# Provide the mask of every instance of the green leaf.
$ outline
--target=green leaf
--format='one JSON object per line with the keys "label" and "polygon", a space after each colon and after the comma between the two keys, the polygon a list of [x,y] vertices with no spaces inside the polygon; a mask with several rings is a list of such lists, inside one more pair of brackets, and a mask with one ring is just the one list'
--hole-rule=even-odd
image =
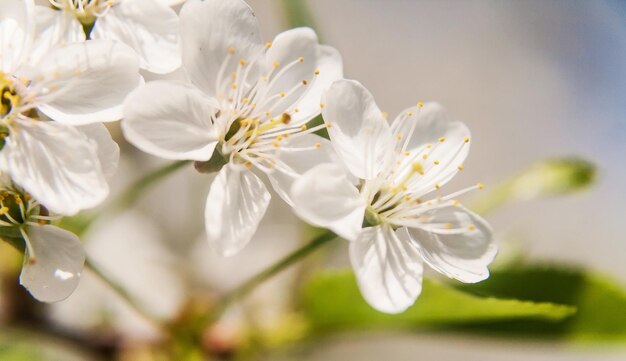
{"label": "green leaf", "polygon": [[574,268],[566,269],[543,265],[527,265],[493,272],[489,280],[475,285],[463,285],[459,288],[477,295],[512,298],[538,302],[550,302],[569,305],[577,308],[577,314],[559,323],[549,323],[537,321],[527,321],[505,322],[477,325],[473,328],[488,331],[494,331],[501,335],[505,334],[549,337],[580,341],[589,341],[622,342],[626,341],[626,290],[615,282],[604,276]]}
{"label": "green leaf", "polygon": [[353,274],[349,271],[323,272],[315,276],[305,285],[303,296],[303,309],[314,331],[330,331],[354,328],[403,328],[438,327],[499,320],[532,319],[548,320],[555,322],[571,316],[575,311],[574,307],[545,302],[538,303],[511,299],[500,299],[478,296],[461,291],[449,286],[429,280],[424,280],[422,293],[413,307],[400,315],[389,315],[375,311],[364,301],[359,291]]}
{"label": "green leaf", "polygon": [[549,159],[535,163],[515,177],[500,184],[486,193],[477,201],[471,204],[470,208],[479,213],[484,214],[506,203],[513,201],[525,201],[541,197],[547,197],[567,194],[584,190],[594,183],[596,176],[595,165],[583,159],[573,157]]}

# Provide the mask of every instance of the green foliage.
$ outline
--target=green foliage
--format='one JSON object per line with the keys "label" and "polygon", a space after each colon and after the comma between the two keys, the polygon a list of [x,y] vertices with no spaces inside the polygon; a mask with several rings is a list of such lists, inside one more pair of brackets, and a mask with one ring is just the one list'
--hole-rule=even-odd
{"label": "green foliage", "polygon": [[477,296],[431,280],[424,280],[422,293],[415,305],[405,312],[398,315],[383,314],[372,309],[362,298],[352,272],[348,271],[324,272],[315,276],[305,285],[302,302],[304,312],[314,332],[330,331],[359,328],[412,328],[461,326],[481,322],[524,319],[542,320],[552,322],[562,320],[574,314],[576,308],[549,302],[535,302]]}
{"label": "green foliage", "polygon": [[578,269],[566,269],[549,266],[534,265],[536,266],[522,266],[494,272],[488,281],[473,285],[463,285],[458,288],[477,295],[510,298],[539,302],[552,302],[576,307],[577,312],[574,316],[557,323],[550,323],[538,321],[520,320],[513,322],[500,322],[477,324],[471,328],[492,332],[496,332],[500,335],[522,335],[534,337],[548,337],[571,340],[586,341],[626,342],[626,290],[605,277]]}
{"label": "green foliage", "polygon": [[572,193],[586,189],[594,183],[596,176],[596,170],[594,164],[579,158],[570,157],[566,158],[558,158],[545,160],[534,164],[517,176],[500,184],[472,205],[470,207],[479,213],[484,214],[508,202],[514,201],[529,200],[536,198],[554,196]]}

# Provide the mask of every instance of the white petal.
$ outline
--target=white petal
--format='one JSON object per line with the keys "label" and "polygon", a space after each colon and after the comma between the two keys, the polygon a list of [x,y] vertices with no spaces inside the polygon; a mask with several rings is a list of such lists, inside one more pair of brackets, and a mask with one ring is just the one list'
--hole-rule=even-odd
{"label": "white petal", "polygon": [[83,43],[77,43],[58,48],[47,54],[37,66],[40,75],[44,80],[42,85],[45,92],[38,97],[39,109],[55,121],[78,125],[98,122],[119,120],[122,116],[122,104],[128,93],[138,86],[142,80],[139,74],[138,60],[133,50],[121,43],[99,40],[91,40]]}
{"label": "white petal", "polygon": [[134,49],[139,56],[141,68],[157,73],[169,73],[181,66],[181,59],[179,41],[179,24],[178,17],[175,11],[157,0],[135,0],[120,2],[118,6],[112,7],[106,15],[97,20],[91,33],[91,39],[109,39],[119,41]]}
{"label": "white petal", "polygon": [[259,178],[247,169],[229,164],[221,169],[212,184],[207,199],[205,211],[205,222],[208,242],[221,256],[230,256],[235,254],[245,246],[252,238],[269,204],[270,195],[265,186]]}
{"label": "white petal", "polygon": [[28,58],[32,42],[32,38],[34,31],[34,2],[31,0],[2,0],[0,3],[0,70],[6,73],[11,73]]}
{"label": "white petal", "polygon": [[379,172],[387,167],[394,157],[393,140],[389,126],[375,102],[371,93],[358,82],[353,80],[340,80],[333,83],[325,93],[322,101],[325,105],[322,111],[325,122],[331,126],[328,130],[332,144],[347,168],[356,176],[363,179],[371,179],[377,176]]}
{"label": "white petal", "polygon": [[[192,81],[206,93],[212,95],[216,95],[216,85],[221,66],[227,56],[232,57],[228,67],[224,69],[223,74],[227,77],[237,68],[239,59],[243,59],[252,65],[257,63],[252,61],[262,54],[264,48],[259,35],[259,27],[255,16],[251,8],[243,0],[188,0],[182,8],[180,14],[182,54],[183,66],[187,71]],[[234,49],[234,54],[229,55],[229,48]]]}
{"label": "white petal", "polygon": [[69,12],[55,10],[47,6],[36,6],[36,34],[29,60],[30,64],[38,64],[46,54],[57,46],[77,42],[85,41],[86,37],[82,26],[75,16]]}
{"label": "white petal", "polygon": [[314,134],[306,134],[304,135],[296,136],[288,141],[284,142],[279,150],[278,156],[274,172],[268,173],[268,177],[274,189],[287,204],[293,205],[290,194],[293,183],[298,178],[307,171],[319,164],[332,162],[332,146],[328,140]]}
{"label": "white petal", "polygon": [[407,238],[402,227],[396,233],[388,226],[382,226],[365,228],[358,239],[350,244],[350,258],[362,295],[371,306],[379,311],[387,313],[399,313],[404,311],[414,303],[421,291],[423,267],[420,254]]}
{"label": "white petal", "polygon": [[325,163],[312,168],[294,182],[291,192],[291,198],[296,214],[309,223],[318,226],[328,228],[347,240],[355,240],[361,231],[365,209],[365,204],[356,187],[349,181],[345,170],[342,166],[332,163]]}
{"label": "white petal", "polygon": [[16,125],[11,128],[11,135],[6,139],[6,143],[0,154],[0,168],[9,174],[13,180],[49,209],[57,214],[71,215],[83,209],[94,207],[104,200],[108,194],[109,188],[101,169],[95,145],[82,133],[77,129],[50,121],[37,121],[29,119],[15,119]]}
{"label": "white petal", "polygon": [[210,159],[218,140],[218,129],[211,122],[211,117],[215,111],[211,100],[194,87],[179,83],[160,81],[154,81],[141,87],[130,94],[125,102],[122,129],[127,140],[140,149],[150,154],[169,159],[173,159],[205,161]]}
{"label": "white petal", "polygon": [[[25,260],[20,277],[20,283],[38,300],[44,302],[55,302],[63,300],[70,296],[78,285],[85,260],[85,253],[78,237],[72,233],[51,225],[33,225],[26,229],[30,246],[26,251]],[[29,253],[29,248],[33,251],[34,255]]]}
{"label": "white petal", "polygon": [[419,249],[425,260],[431,267],[449,277],[468,283],[479,282],[489,277],[489,271],[487,267],[493,260],[497,252],[497,246],[493,238],[491,229],[484,219],[464,208],[452,205],[429,212],[425,216],[431,218],[424,228],[408,228],[409,235]]}
{"label": "white petal", "polygon": [[[393,121],[391,129],[396,139],[401,138],[395,143],[398,150],[405,149],[422,161],[421,155],[428,154],[428,159],[423,161],[425,174],[417,184],[409,190],[416,198],[435,189],[436,184],[441,186],[448,182],[458,171],[458,167],[463,164],[469,152],[470,131],[462,122],[450,121],[444,109],[438,103],[427,103],[420,107],[415,107],[407,109]],[[413,161],[411,157],[406,161]],[[429,143],[432,147],[428,148]]]}
{"label": "white petal", "polygon": [[95,123],[78,127],[79,130],[83,132],[90,141],[92,141],[97,150],[97,153],[103,174],[107,180],[111,179],[117,170],[119,164],[120,154],[120,150],[118,144],[112,139],[111,135],[105,126],[100,123]]}
{"label": "white petal", "polygon": [[[268,68],[272,67],[275,63],[279,65],[273,72],[280,75],[268,91],[269,96],[282,92],[291,93],[280,101],[274,110],[274,116],[285,112],[290,112],[293,124],[305,123],[320,113],[320,105],[322,94],[333,82],[343,77],[343,69],[341,57],[337,50],[331,47],[320,45],[317,36],[311,28],[296,28],[278,34],[266,54]],[[294,108],[298,108],[298,112],[294,112]],[[293,93],[289,90],[296,89]],[[289,67],[286,71],[282,70]],[[316,70],[319,74],[315,75]]]}

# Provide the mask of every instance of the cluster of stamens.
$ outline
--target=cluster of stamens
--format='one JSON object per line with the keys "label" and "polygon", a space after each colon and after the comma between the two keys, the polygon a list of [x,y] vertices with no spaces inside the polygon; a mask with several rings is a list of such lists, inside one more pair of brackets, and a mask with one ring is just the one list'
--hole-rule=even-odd
{"label": "cluster of stamens", "polygon": [[[398,222],[409,220],[413,223],[423,224],[423,228],[436,228],[438,232],[449,233],[471,231],[475,229],[475,225],[469,224],[462,229],[453,229],[451,223],[439,224],[434,224],[431,214],[436,209],[452,205],[461,206],[458,197],[470,191],[484,188],[482,182],[445,196],[440,196],[430,199],[423,199],[422,197],[441,188],[440,182],[446,181],[450,175],[434,171],[438,168],[455,161],[460,153],[470,142],[470,138],[463,138],[455,151],[446,154],[446,159],[432,159],[435,152],[439,146],[448,141],[444,136],[438,138],[436,142],[425,144],[411,151],[407,150],[408,143],[416,127],[416,120],[412,118],[416,115],[411,110],[397,120],[402,122],[413,121],[406,135],[401,132],[403,128],[399,126],[394,128],[394,136],[397,143],[396,152],[395,167],[380,175],[381,181],[370,187],[366,184],[362,185],[362,193],[366,192],[368,199],[367,218],[370,223],[390,223],[396,226],[402,226]],[[458,171],[465,169],[461,163],[455,166]],[[418,102],[418,111],[424,105]]]}
{"label": "cluster of stamens", "polygon": [[[320,147],[319,143],[306,148],[295,148],[284,146],[285,140],[322,129],[325,125],[308,128],[306,124],[294,124],[291,117],[300,111],[295,105],[305,96],[309,88],[315,83],[319,70],[315,70],[309,79],[303,79],[290,89],[282,89],[275,91],[275,85],[293,68],[305,62],[305,57],[298,57],[283,66],[277,60],[272,63],[269,70],[265,70],[266,53],[262,52],[252,59],[238,59],[236,48],[227,48],[226,56],[219,70],[216,83],[216,95],[221,108],[211,120],[215,124],[225,124],[221,153],[231,155],[231,159],[248,167],[255,166],[265,171],[270,171],[280,165],[275,162],[275,151],[300,151]],[[272,43],[266,43],[266,49],[270,47]],[[227,75],[229,68],[233,70]]]}
{"label": "cluster of stamens", "polygon": [[49,0],[50,4],[56,9],[70,12],[84,25],[92,25],[97,18],[103,16],[108,12],[110,8],[116,4],[118,0]]}

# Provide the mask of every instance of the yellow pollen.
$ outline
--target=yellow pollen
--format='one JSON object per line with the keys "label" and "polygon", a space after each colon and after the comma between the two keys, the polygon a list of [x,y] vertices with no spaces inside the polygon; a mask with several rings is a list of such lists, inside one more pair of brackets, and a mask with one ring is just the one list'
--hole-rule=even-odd
{"label": "yellow pollen", "polygon": [[319,142],[314,144],[315,148],[318,148],[318,150],[321,146],[321,142],[320,144]]}
{"label": "yellow pollen", "polygon": [[411,155],[410,151],[406,151],[404,152],[405,156],[410,156]]}
{"label": "yellow pollen", "polygon": [[281,92],[279,93],[280,97],[285,97],[286,95],[286,93],[285,92]]}
{"label": "yellow pollen", "polygon": [[467,137],[465,139],[464,137],[464,142],[467,143],[471,140],[469,139],[471,138]]}
{"label": "yellow pollen", "polygon": [[272,46],[272,43],[270,42],[266,42],[265,45],[266,48],[268,48]]}
{"label": "yellow pollen", "polygon": [[295,107],[297,108],[294,108],[294,112],[297,112],[295,113],[299,112],[299,108]]}
{"label": "yellow pollen", "polygon": [[228,51],[228,53],[232,55],[233,54],[235,53],[235,48],[233,47],[229,47],[227,51]]}
{"label": "yellow pollen", "polygon": [[19,195],[14,195],[15,202],[18,204],[22,204],[23,202]]}
{"label": "yellow pollen", "polygon": [[267,116],[271,115],[270,114],[270,113],[271,112],[267,111],[263,113]]}
{"label": "yellow pollen", "polygon": [[439,140],[439,142],[445,142],[446,138],[445,137],[441,137],[437,140]]}
{"label": "yellow pollen", "polygon": [[304,124],[300,127],[301,131],[303,131],[307,130],[307,126],[308,125]]}
{"label": "yellow pollen", "polygon": [[303,81],[302,79],[302,84],[305,85],[309,84],[308,83],[308,82],[305,78]]}
{"label": "yellow pollen", "polygon": [[244,163],[244,166],[248,169],[252,169],[253,165],[251,162],[248,161]]}
{"label": "yellow pollen", "polygon": [[304,57],[299,57],[298,60],[300,62],[304,62]]}
{"label": "yellow pollen", "polygon": [[435,160],[433,163],[436,165],[439,165],[440,164],[439,160]]}
{"label": "yellow pollen", "polygon": [[435,183],[435,188],[438,189],[442,188],[441,187],[441,185],[437,183],[436,185]]}
{"label": "yellow pollen", "polygon": [[323,109],[325,105],[323,104],[325,103],[320,103],[320,108],[322,108]]}
{"label": "yellow pollen", "polygon": [[459,206],[460,204],[461,203],[457,200],[454,200],[453,203],[454,206]]}
{"label": "yellow pollen", "polygon": [[9,210],[9,208],[5,206],[1,207],[3,208],[0,208],[0,215],[2,215],[6,214]]}
{"label": "yellow pollen", "polygon": [[320,71],[319,70],[315,70],[314,73],[315,75],[319,75],[320,73]]}
{"label": "yellow pollen", "polygon": [[469,231],[473,231],[477,228],[472,224],[471,224],[467,226],[467,228]]}
{"label": "yellow pollen", "polygon": [[402,138],[402,135],[400,134],[399,133],[396,137],[396,138],[399,142]]}
{"label": "yellow pollen", "polygon": [[274,141],[273,143],[272,141],[272,146],[276,148],[279,148],[280,147],[280,143],[278,141]]}
{"label": "yellow pollen", "polygon": [[483,188],[484,190],[484,184],[482,183],[478,183],[476,186],[477,188],[482,190]]}
{"label": "yellow pollen", "polygon": [[418,198],[414,201],[418,204],[421,204],[422,202],[423,201],[419,198]]}
{"label": "yellow pollen", "polygon": [[432,148],[432,144],[427,144],[426,147],[427,148],[429,149]]}
{"label": "yellow pollen", "polygon": [[406,185],[402,184],[404,185],[401,185],[401,189],[404,191],[406,191],[408,189]]}
{"label": "yellow pollen", "polygon": [[460,165],[457,167],[459,171],[462,171],[464,168],[464,166],[462,165]]}
{"label": "yellow pollen", "polygon": [[278,135],[276,138],[277,141],[279,141],[283,140],[284,137],[282,135]]}
{"label": "yellow pollen", "polygon": [[424,174],[424,170],[423,166],[421,162],[415,162],[412,164],[412,168],[413,172],[416,172],[422,175]]}
{"label": "yellow pollen", "polygon": [[242,59],[241,60],[240,58],[239,63],[241,66],[245,66],[247,64],[246,60]]}
{"label": "yellow pollen", "polygon": [[407,113],[408,116],[412,116],[413,114],[413,112],[409,111]]}
{"label": "yellow pollen", "polygon": [[231,86],[232,89],[237,89],[238,86],[237,83],[233,83]]}
{"label": "yellow pollen", "polygon": [[421,157],[425,160],[428,158],[428,154],[425,154]]}
{"label": "yellow pollen", "polygon": [[242,101],[242,103],[247,104],[249,101],[249,99],[247,98],[243,98]]}
{"label": "yellow pollen", "polygon": [[281,116],[281,122],[284,124],[288,124],[291,120],[291,116],[287,113],[283,113]]}
{"label": "yellow pollen", "polygon": [[423,108],[424,104],[423,102],[419,102],[418,101],[417,106],[421,108],[422,106]]}
{"label": "yellow pollen", "polygon": [[278,61],[274,61],[273,64],[274,68],[278,68],[280,64]]}
{"label": "yellow pollen", "polygon": [[453,225],[450,223],[445,223],[444,226],[445,229],[452,229]]}
{"label": "yellow pollen", "polygon": [[26,201],[30,201],[31,199],[31,198],[30,194],[26,193],[25,195],[24,193],[24,198]]}
{"label": "yellow pollen", "polygon": [[327,130],[328,129],[332,127],[332,124],[331,123],[327,123],[326,126]]}
{"label": "yellow pollen", "polygon": [[387,119],[388,115],[388,112],[382,112],[382,114],[383,118]]}

